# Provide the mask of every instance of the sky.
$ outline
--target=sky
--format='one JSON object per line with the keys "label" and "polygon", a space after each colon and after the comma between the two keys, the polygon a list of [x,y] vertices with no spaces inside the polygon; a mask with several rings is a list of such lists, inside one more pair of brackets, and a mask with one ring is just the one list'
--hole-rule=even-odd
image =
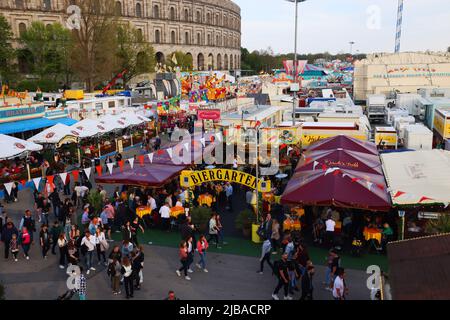
{"label": "sky", "polygon": [[[350,51],[350,42],[355,42],[352,49],[353,53],[394,52],[398,0],[308,0],[303,3],[299,3],[299,20],[298,53],[316,53],[328,51],[333,54]],[[284,0],[232,0],[241,7],[242,25],[242,46],[252,51],[271,47],[275,53],[286,53],[294,51],[294,38],[295,4]],[[450,44],[450,0],[404,0],[403,21],[401,45],[401,51],[446,51]]]}

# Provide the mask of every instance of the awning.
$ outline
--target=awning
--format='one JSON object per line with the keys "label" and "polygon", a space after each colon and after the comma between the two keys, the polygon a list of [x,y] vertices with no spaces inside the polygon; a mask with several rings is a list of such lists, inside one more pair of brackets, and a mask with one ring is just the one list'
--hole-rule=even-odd
{"label": "awning", "polygon": [[38,118],[34,119],[31,119],[12,122],[4,123],[0,123],[0,134],[11,134],[50,127],[55,125],[59,123],[69,125],[76,123],[77,121],[70,118],[51,119],[43,118]]}
{"label": "awning", "polygon": [[12,158],[19,156],[27,152],[38,151],[42,150],[42,146],[37,144],[6,135],[0,134],[0,160]]}

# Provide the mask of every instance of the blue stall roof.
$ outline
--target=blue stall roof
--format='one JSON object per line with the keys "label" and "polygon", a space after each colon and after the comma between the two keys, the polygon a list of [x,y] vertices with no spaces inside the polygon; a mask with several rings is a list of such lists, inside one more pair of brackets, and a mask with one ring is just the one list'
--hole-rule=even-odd
{"label": "blue stall roof", "polygon": [[0,123],[0,134],[13,134],[33,130],[47,128],[59,123],[67,125],[71,125],[77,122],[77,121],[70,118],[51,119],[43,118],[39,118],[35,119],[31,119],[12,122],[4,123]]}

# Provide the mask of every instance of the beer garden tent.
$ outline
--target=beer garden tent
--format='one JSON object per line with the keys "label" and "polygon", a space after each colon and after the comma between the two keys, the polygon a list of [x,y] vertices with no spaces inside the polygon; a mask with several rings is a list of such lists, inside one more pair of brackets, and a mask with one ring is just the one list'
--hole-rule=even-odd
{"label": "beer garden tent", "polygon": [[313,151],[322,150],[331,150],[341,148],[348,151],[353,151],[371,154],[378,156],[378,151],[376,145],[372,143],[368,142],[362,141],[358,139],[344,135],[340,135],[329,138],[320,140],[312,145],[307,149],[309,152]]}
{"label": "beer garden tent", "polygon": [[381,154],[381,159],[387,183],[389,187],[393,205],[399,207],[404,206],[417,207],[437,205],[449,208],[450,198],[450,151],[433,149],[429,150],[413,151]]}
{"label": "beer garden tent", "polygon": [[5,160],[17,157],[22,155],[28,152],[39,151],[43,148],[41,145],[31,142],[19,139],[11,136],[0,134],[0,160]]}
{"label": "beer garden tent", "polygon": [[103,131],[106,132],[111,132],[109,131],[124,129],[131,125],[126,120],[120,119],[120,117],[116,115],[106,115],[99,118],[100,126],[103,127]]}
{"label": "beer garden tent", "polygon": [[125,113],[122,113],[118,115],[120,119],[124,120],[129,124],[132,126],[135,126],[140,125],[144,123],[152,121],[150,119],[144,116],[139,115],[134,113],[128,112]]}
{"label": "beer garden tent", "polygon": [[159,188],[180,174],[181,171],[185,169],[186,166],[178,166],[149,163],[145,163],[143,167],[139,164],[135,164],[133,169],[129,169],[122,172],[118,170],[110,176],[106,173],[102,176],[96,178],[96,183],[101,184],[101,183],[110,184],[121,184],[138,186]]}
{"label": "beer garden tent", "polygon": [[99,134],[104,133],[104,130],[102,130],[98,127],[100,124],[98,121],[90,119],[84,119],[73,125],[70,127],[74,128],[80,132],[80,137],[82,138],[86,138],[93,137]]}
{"label": "beer garden tent", "polygon": [[382,168],[379,157],[375,155],[341,149],[336,149],[332,150],[322,150],[307,152],[300,162],[295,171],[295,172],[313,170],[317,168],[332,167],[336,167],[363,172],[382,175]]}
{"label": "beer garden tent", "polygon": [[76,129],[63,124],[56,124],[55,126],[48,128],[34,136],[28,139],[28,141],[41,144],[53,144],[58,145],[71,142],[77,141],[80,136],[80,132]]}

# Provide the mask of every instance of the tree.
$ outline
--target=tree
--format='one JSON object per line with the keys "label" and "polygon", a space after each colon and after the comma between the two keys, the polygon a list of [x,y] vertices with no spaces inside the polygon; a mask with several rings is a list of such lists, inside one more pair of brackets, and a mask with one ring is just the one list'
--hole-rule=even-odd
{"label": "tree", "polygon": [[4,16],[0,14],[0,80],[7,82],[10,80],[13,73],[13,67],[12,62],[14,55],[14,51],[11,44],[13,35],[11,29],[11,27]]}
{"label": "tree", "polygon": [[75,74],[85,82],[88,91],[92,91],[96,84],[100,83],[106,79],[110,79],[114,73],[118,69],[117,62],[117,47],[118,40],[116,35],[118,23],[118,17],[115,8],[115,2],[112,0],[72,0],[67,2],[67,5],[72,4],[76,5],[81,9],[80,22],[80,29],[72,29],[74,40],[74,49],[72,52],[71,67]]}
{"label": "tree", "polygon": [[40,77],[40,79],[51,78],[56,81],[59,75],[69,73],[69,59],[72,48],[72,37],[69,30],[65,29],[61,24],[56,23],[46,26],[41,21],[36,21],[31,24],[31,27],[22,34],[20,40],[23,46],[22,50],[29,54],[23,56],[28,59],[29,66],[31,64],[31,71]]}
{"label": "tree", "polygon": [[141,35],[136,29],[126,25],[117,26],[117,51],[116,55],[118,68],[120,72],[126,69],[127,71],[123,78],[125,84],[131,79],[136,76],[145,73],[153,72],[156,64],[154,49],[149,43],[142,40]]}
{"label": "tree", "polygon": [[445,213],[440,213],[438,219],[434,220],[430,219],[426,225],[425,228],[427,233],[433,234],[448,233],[450,232],[450,215]]}
{"label": "tree", "polygon": [[[193,60],[192,55],[189,55],[184,53],[180,51],[176,51],[171,53],[167,60],[167,63],[166,63],[168,67],[174,68],[178,66],[184,71],[191,71],[193,68]],[[175,62],[173,58],[173,57],[175,56]]]}

